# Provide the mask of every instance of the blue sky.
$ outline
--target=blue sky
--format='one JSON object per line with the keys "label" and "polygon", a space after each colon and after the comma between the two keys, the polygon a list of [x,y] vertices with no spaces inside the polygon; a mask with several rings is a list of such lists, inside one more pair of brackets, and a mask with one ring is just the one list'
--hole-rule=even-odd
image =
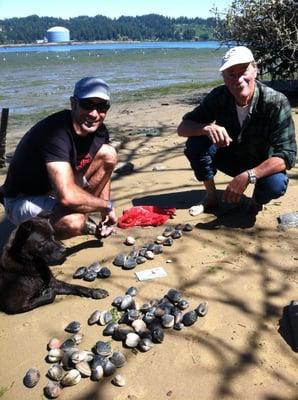
{"label": "blue sky", "polygon": [[25,17],[29,15],[36,14],[40,16],[49,16],[65,18],[75,17],[81,15],[93,16],[99,14],[114,18],[123,15],[128,15],[133,16],[154,13],[166,16],[173,17],[185,16],[188,17],[200,17],[205,18],[213,16],[210,12],[214,5],[220,10],[224,10],[231,4],[232,0],[185,0],[108,0],[9,0],[0,0],[0,19],[16,17]]}

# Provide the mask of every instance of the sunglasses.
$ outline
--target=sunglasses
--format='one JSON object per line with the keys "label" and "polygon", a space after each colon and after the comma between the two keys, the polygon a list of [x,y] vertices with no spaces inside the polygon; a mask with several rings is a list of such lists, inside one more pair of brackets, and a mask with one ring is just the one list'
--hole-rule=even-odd
{"label": "sunglasses", "polygon": [[110,103],[108,102],[95,103],[87,99],[80,99],[76,98],[76,99],[78,103],[81,108],[87,111],[92,111],[96,109],[99,112],[107,112],[110,108]]}

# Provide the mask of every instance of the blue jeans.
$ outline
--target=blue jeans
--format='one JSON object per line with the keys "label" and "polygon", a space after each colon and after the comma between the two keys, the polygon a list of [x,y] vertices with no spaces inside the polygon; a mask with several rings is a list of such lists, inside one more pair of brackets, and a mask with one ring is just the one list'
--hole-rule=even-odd
{"label": "blue jeans", "polygon": [[[231,146],[219,148],[212,144],[210,140],[207,136],[201,136],[197,137],[189,137],[186,143],[185,154],[188,159],[198,181],[206,181],[212,179],[216,174],[217,170],[219,170],[230,176],[234,177],[246,170],[256,167],[255,165],[251,165],[249,161],[239,158]],[[256,201],[260,204],[265,204],[285,194],[288,184],[288,177],[285,171],[262,178],[260,178],[255,185],[253,196]]]}

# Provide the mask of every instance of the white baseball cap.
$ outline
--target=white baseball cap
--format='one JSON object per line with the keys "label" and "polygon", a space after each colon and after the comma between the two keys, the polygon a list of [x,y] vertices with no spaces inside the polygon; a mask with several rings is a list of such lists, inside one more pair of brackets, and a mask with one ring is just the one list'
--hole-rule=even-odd
{"label": "white baseball cap", "polygon": [[226,52],[222,59],[222,63],[220,68],[219,71],[221,72],[232,66],[239,64],[249,63],[255,60],[251,50],[244,46],[238,46],[230,49]]}
{"label": "white baseball cap", "polygon": [[80,80],[75,84],[74,93],[73,95],[79,99],[92,98],[98,98],[109,101],[110,99],[110,91],[109,87],[105,81],[97,77],[85,77]]}

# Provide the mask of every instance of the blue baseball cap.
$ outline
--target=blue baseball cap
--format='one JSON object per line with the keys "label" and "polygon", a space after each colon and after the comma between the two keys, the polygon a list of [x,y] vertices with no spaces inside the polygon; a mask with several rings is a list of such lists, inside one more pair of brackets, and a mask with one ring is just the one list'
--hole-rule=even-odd
{"label": "blue baseball cap", "polygon": [[97,77],[85,77],[78,81],[75,85],[74,91],[73,95],[79,99],[94,98],[98,98],[109,101],[110,99],[110,91],[109,87],[105,81]]}

